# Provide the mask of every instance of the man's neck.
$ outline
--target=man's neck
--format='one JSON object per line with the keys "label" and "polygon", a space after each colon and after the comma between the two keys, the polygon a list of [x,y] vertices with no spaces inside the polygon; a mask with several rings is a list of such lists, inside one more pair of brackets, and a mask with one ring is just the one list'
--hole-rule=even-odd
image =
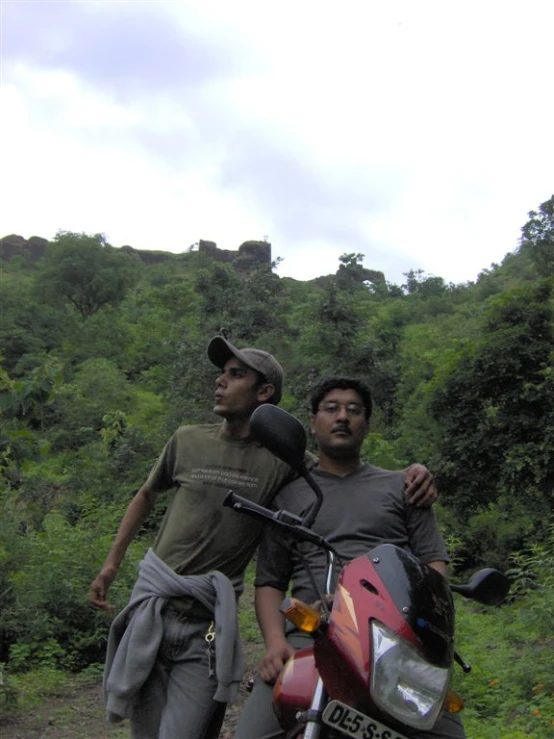
{"label": "man's neck", "polygon": [[325,454],[320,453],[317,466],[317,469],[339,477],[345,477],[359,469],[362,463],[358,456],[351,458],[332,458]]}
{"label": "man's neck", "polygon": [[227,436],[234,438],[246,438],[250,436],[250,426],[249,419],[224,419],[222,426],[222,433]]}

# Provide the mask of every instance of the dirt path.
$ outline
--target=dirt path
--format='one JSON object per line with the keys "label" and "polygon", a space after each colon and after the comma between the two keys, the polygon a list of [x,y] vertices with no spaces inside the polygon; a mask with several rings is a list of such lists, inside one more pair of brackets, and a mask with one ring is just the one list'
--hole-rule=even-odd
{"label": "dirt path", "polygon": [[[104,714],[101,684],[92,686],[76,688],[62,695],[45,700],[43,704],[35,709],[21,714],[0,718],[0,739],[128,739],[129,731],[127,721],[117,725],[111,725],[106,722]],[[259,646],[245,654],[248,665],[242,687],[240,701],[228,708],[220,739],[231,739],[243,703],[247,695],[246,688],[246,681],[253,673],[259,652]]]}

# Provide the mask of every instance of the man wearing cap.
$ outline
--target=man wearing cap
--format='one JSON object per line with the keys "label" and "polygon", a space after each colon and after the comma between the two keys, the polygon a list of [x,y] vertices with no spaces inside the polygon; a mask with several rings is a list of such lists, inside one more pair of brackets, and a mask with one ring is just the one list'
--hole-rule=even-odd
{"label": "man wearing cap", "polygon": [[[242,577],[259,541],[263,525],[222,505],[229,488],[266,507],[279,489],[294,476],[290,468],[250,438],[250,418],[255,408],[264,403],[278,403],[283,393],[283,369],[272,355],[254,348],[239,350],[219,335],[209,342],[208,357],[222,371],[216,379],[214,412],[223,418],[223,423],[180,426],[164,448],[146,480],[129,505],[101,571],[90,587],[89,602],[94,608],[113,610],[106,597],[129,545],[152,510],[158,493],[176,487],[151,550],[139,565],[139,575],[128,604],[112,623],[108,643],[104,686],[109,720],[116,721],[130,716],[133,739],[210,739],[218,736],[226,703],[236,699],[242,671],[235,604],[242,590]],[[422,468],[407,475],[408,490],[420,489],[424,502],[434,495],[428,472]]]}

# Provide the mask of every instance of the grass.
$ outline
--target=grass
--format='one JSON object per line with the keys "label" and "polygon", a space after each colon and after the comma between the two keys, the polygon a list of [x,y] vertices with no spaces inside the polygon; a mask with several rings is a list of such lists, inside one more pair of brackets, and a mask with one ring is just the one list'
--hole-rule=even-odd
{"label": "grass", "polygon": [[554,735],[554,641],[544,641],[542,637],[543,621],[541,613],[550,594],[544,592],[537,592],[523,601],[499,608],[483,608],[474,604],[457,602],[457,647],[465,661],[473,667],[469,676],[456,669],[454,687],[464,698],[466,705],[462,717],[468,736],[483,739],[520,739],[527,736],[536,739],[551,739]]}
{"label": "grass", "polygon": [[240,600],[238,617],[240,630],[243,641],[257,647],[263,648],[263,642],[255,616],[254,605],[254,584],[255,564],[251,562],[246,572],[245,579],[245,587],[244,592]]}
{"label": "grass", "polygon": [[13,711],[24,711],[32,709],[40,705],[45,699],[62,695],[68,692],[74,683],[76,677],[53,667],[41,667],[24,673],[10,674],[4,672],[0,686],[0,707],[3,713],[9,713]]}

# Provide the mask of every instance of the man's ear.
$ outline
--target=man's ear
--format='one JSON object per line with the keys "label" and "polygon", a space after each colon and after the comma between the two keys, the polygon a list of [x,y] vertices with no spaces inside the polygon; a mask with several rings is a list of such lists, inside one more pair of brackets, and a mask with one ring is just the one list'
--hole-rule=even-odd
{"label": "man's ear", "polygon": [[309,429],[311,434],[314,435],[315,433],[315,416],[313,415],[311,415],[310,420],[310,424]]}
{"label": "man's ear", "polygon": [[265,383],[258,388],[258,400],[262,403],[268,402],[275,393],[275,388],[273,384],[269,383]]}

